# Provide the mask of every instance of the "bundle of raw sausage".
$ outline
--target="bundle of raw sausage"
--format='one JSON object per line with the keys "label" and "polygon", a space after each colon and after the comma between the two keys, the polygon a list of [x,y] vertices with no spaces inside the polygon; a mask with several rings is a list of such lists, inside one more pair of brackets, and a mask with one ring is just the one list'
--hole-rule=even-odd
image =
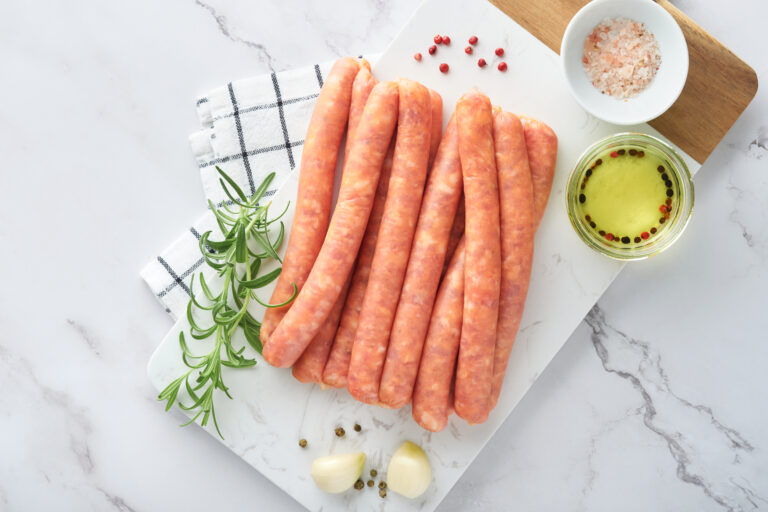
{"label": "bundle of raw sausage", "polygon": [[[414,420],[428,431],[443,430],[452,411],[470,423],[484,422],[498,400],[507,365],[524,308],[533,258],[534,235],[545,209],[554,174],[558,139],[545,123],[492,108],[490,99],[475,89],[460,98],[443,134],[442,97],[418,83],[407,79],[377,83],[366,61],[347,58],[337,61],[325,82],[310,122],[303,153],[296,211],[281,274],[262,326],[265,359],[274,366],[292,367],[296,379],[326,387],[347,387],[354,399],[397,409],[411,403]],[[345,126],[347,130],[340,190],[331,216],[334,175]],[[296,290],[296,299],[284,305]]]}

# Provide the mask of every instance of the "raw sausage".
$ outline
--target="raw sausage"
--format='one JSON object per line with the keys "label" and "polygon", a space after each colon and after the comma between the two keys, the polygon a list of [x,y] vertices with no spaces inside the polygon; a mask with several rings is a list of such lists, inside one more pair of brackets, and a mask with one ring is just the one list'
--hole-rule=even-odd
{"label": "raw sausage", "polygon": [[[318,382],[322,387],[326,387],[322,382],[322,374],[328,358],[332,343],[338,327],[341,314],[350,284],[351,275],[343,291],[321,329],[295,364],[292,371],[294,377],[301,382]],[[370,64],[362,59],[361,67],[356,76],[353,84],[347,133],[347,142],[344,161],[347,161],[353,135],[360,121],[366,103],[371,91],[377,82],[370,74]]]}
{"label": "raw sausage", "polygon": [[523,116],[524,124],[524,131],[533,186],[534,194],[536,226],[538,225],[545,211],[553,180],[556,165],[558,141],[554,131],[547,125],[540,121]]}
{"label": "raw sausage", "polygon": [[361,66],[355,77],[352,88],[347,135],[347,140],[345,150],[344,160],[347,161],[351,147],[352,133],[353,129],[358,125],[366,103],[371,91],[378,81],[372,77],[369,62],[363,59],[361,62]]}
{"label": "raw sausage", "polygon": [[445,262],[443,270],[443,275],[444,275],[451,260],[458,244],[464,234],[465,224],[465,210],[463,194],[463,187],[462,191],[449,237],[445,258]]}
{"label": "raw sausage", "polygon": [[459,149],[464,185],[466,226],[465,231],[465,281],[463,318],[456,377],[454,406],[457,414],[472,424],[480,423],[486,420],[489,413],[499,301],[501,267],[499,213],[499,200],[493,140],[493,118],[490,100],[474,89],[459,100],[456,111]]}
{"label": "raw sausage", "polygon": [[[330,215],[335,173],[339,150],[349,113],[353,82],[361,64],[357,60],[347,57],[339,60],[334,64],[322,88],[313,111],[303,146],[297,199],[295,205],[294,218],[281,272],[270,300],[270,304],[281,304],[292,296],[295,284],[298,290],[302,289],[323,243]],[[278,308],[267,308],[260,331],[262,343],[266,346],[274,329],[290,308],[291,304]]]}
{"label": "raw sausage", "polygon": [[293,365],[309,343],[319,331],[337,300],[352,269],[366,226],[373,202],[384,158],[397,122],[398,114],[398,86],[396,82],[383,82],[375,86],[365,107],[362,119],[353,137],[349,158],[346,162],[336,207],[320,252],[303,288],[291,307],[273,333],[263,352],[264,359],[274,366],[287,367]]}
{"label": "raw sausage", "polygon": [[351,355],[347,386],[353,397],[367,403],[378,403],[379,386],[390,333],[405,274],[422,198],[428,165],[431,124],[431,100],[429,90],[418,82],[402,79],[398,81],[400,96],[398,126],[393,163],[388,192],[367,287],[360,313],[358,326]]}
{"label": "raw sausage", "polygon": [[461,331],[463,309],[464,285],[464,243],[463,238],[457,247],[436,297],[424,346],[413,394],[412,415],[414,419],[422,428],[437,433],[445,427],[453,406],[452,387]]}
{"label": "raw sausage", "polygon": [[349,362],[357,328],[360,310],[366,290],[380,225],[388,189],[394,151],[394,142],[390,147],[384,161],[372,209],[358,256],[357,262],[347,297],[343,309],[340,323],[334,339],[330,354],[323,373],[323,381],[325,385],[338,388],[346,387]]}
{"label": "raw sausage", "polygon": [[452,225],[462,188],[462,174],[458,152],[458,142],[455,119],[451,118],[441,144],[426,186],[403,285],[393,324],[379,391],[379,400],[389,407],[400,408],[410,401],[436,292],[439,284]]}
{"label": "raw sausage", "polygon": [[435,91],[430,89],[431,107],[431,123],[430,144],[430,148],[428,166],[428,172],[432,169],[435,156],[442,138],[443,124],[443,106],[442,97]]}
{"label": "raw sausage", "polygon": [[530,278],[534,247],[535,220],[533,187],[523,127],[518,118],[513,114],[499,110],[494,110],[494,140],[499,188],[502,268],[496,345],[494,358],[493,385],[491,397],[491,408],[496,407],[509,358],[523,312]]}
{"label": "raw sausage", "polygon": [[320,383],[321,388],[327,387],[322,381],[322,374],[328,358],[330,349],[338,326],[341,313],[349,288],[351,280],[347,279],[345,286],[320,330],[307,347],[292,368],[292,375],[298,380],[305,383],[314,382]]}

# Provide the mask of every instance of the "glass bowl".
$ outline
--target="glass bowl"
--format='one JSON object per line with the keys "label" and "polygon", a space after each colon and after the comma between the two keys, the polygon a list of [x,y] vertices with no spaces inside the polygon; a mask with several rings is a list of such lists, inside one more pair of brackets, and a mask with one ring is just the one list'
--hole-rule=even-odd
{"label": "glass bowl", "polygon": [[641,133],[619,133],[597,141],[583,153],[568,180],[566,197],[568,214],[572,225],[579,236],[587,245],[604,255],[621,260],[639,260],[658,254],[677,240],[687,225],[692,212],[694,197],[692,177],[684,161],[669,144],[655,137]]}

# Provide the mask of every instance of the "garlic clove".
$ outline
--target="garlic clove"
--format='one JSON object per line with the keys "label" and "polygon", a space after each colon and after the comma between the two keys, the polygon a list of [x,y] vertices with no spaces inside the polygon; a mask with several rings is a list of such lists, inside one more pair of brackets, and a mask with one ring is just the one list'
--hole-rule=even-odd
{"label": "garlic clove", "polygon": [[364,452],[352,453],[333,455],[318,458],[313,461],[311,469],[311,475],[317,486],[322,490],[331,493],[340,493],[345,491],[352,487],[361,474],[365,463],[366,457]]}
{"label": "garlic clove", "polygon": [[418,497],[426,491],[431,482],[431,467],[425,452],[417,445],[409,441],[405,441],[391,458],[387,471],[387,488],[410,499]]}

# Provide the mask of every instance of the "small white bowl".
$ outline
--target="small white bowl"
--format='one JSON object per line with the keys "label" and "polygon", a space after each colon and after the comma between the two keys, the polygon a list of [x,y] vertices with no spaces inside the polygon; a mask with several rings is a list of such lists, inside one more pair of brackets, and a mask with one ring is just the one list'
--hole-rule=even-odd
{"label": "small white bowl", "polygon": [[[643,123],[658,117],[668,109],[678,98],[686,81],[689,63],[688,48],[682,31],[670,13],[652,0],[593,0],[576,13],[568,25],[563,37],[560,54],[563,71],[567,82],[575,98],[582,107],[597,118],[618,125],[629,125]],[[628,18],[645,24],[646,29],[652,33],[658,43],[661,56],[661,64],[652,82],[635,97],[619,99],[601,93],[589,80],[582,64],[584,40],[600,22],[618,17]]]}

